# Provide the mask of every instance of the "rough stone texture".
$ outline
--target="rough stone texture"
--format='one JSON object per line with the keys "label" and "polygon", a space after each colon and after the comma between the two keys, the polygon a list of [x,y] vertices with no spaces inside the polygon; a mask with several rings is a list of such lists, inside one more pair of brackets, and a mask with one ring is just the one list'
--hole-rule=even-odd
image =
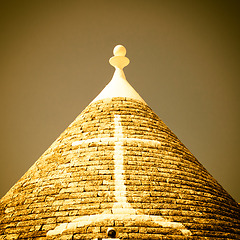
{"label": "rough stone texture", "polygon": [[240,207],[206,170],[172,132],[146,104],[132,99],[120,98],[114,98],[94,102],[87,107],[0,201],[0,239],[84,239],[105,238],[108,227],[113,227],[118,233],[117,238],[122,239],[240,239]]}

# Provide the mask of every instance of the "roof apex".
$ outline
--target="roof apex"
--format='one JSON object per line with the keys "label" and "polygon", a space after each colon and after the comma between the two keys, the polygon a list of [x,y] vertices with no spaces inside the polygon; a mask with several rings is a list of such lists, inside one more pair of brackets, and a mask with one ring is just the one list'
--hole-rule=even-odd
{"label": "roof apex", "polygon": [[117,45],[114,49],[113,51],[114,55],[109,61],[111,65],[115,67],[115,71],[113,76],[111,80],[100,93],[92,102],[107,98],[120,97],[126,97],[138,100],[144,103],[146,103],[130,84],[127,81],[124,73],[123,68],[128,65],[130,61],[126,56],[125,58],[126,51],[125,47],[121,45]]}

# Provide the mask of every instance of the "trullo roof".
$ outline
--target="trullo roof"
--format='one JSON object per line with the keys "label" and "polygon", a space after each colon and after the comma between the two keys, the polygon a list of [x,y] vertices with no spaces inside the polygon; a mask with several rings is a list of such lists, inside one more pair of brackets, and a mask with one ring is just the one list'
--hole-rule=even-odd
{"label": "trullo roof", "polygon": [[[113,79],[100,94],[71,124],[0,201],[0,239],[98,239],[114,237],[120,239],[222,239],[240,239],[240,207],[233,199],[216,181],[172,132],[151,109],[129,84],[125,78],[123,69],[130,61],[125,57],[126,51],[123,46],[117,46],[114,51],[114,57],[109,60],[116,69]],[[113,228],[111,232],[107,230]]]}

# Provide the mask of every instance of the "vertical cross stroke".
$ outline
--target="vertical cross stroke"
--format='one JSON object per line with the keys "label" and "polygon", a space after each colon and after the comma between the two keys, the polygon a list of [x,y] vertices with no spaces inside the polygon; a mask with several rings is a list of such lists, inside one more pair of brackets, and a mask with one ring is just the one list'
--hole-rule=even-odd
{"label": "vertical cross stroke", "polygon": [[124,183],[124,154],[123,141],[124,137],[123,135],[121,122],[121,118],[119,115],[115,115],[114,119],[115,127],[115,131],[114,136],[116,140],[115,142],[114,153],[114,162],[115,168],[114,172],[115,180],[115,192],[114,192],[117,203],[114,203],[112,210],[114,214],[119,213],[135,214],[135,211],[127,201],[126,192],[126,187]]}
{"label": "vertical cross stroke", "polygon": [[187,236],[192,235],[191,231],[185,228],[184,224],[177,222],[171,222],[167,220],[160,216],[152,215],[147,215],[136,213],[136,210],[132,208],[130,203],[127,202],[126,191],[126,187],[124,183],[124,150],[123,141],[127,140],[131,142],[140,142],[151,143],[155,145],[162,145],[159,141],[154,140],[131,138],[124,138],[121,122],[121,115],[115,115],[114,118],[115,129],[114,133],[114,137],[104,138],[99,138],[77,141],[72,143],[72,147],[86,143],[95,142],[101,142],[105,141],[114,140],[115,141],[114,152],[114,169],[115,185],[115,189],[114,193],[116,201],[111,209],[111,213],[107,210],[100,214],[83,216],[77,218],[68,223],[63,223],[58,226],[54,229],[47,232],[47,236],[51,236],[61,234],[63,231],[76,229],[77,227],[81,227],[86,226],[90,224],[100,222],[106,220],[116,220],[137,221],[141,221],[150,222],[152,221],[162,227],[178,229],[183,235]]}

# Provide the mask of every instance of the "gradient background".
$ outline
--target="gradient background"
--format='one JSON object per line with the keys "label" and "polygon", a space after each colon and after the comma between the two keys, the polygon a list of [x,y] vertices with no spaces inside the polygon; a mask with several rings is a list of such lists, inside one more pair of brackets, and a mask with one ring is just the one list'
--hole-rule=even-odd
{"label": "gradient background", "polygon": [[239,140],[240,132],[239,121],[240,111],[239,106],[240,98],[239,94],[240,32],[240,1],[227,0],[185,1],[158,0],[112,1],[70,0],[66,1],[56,0],[12,1],[0,1],[0,64],[1,132],[0,136],[1,156],[0,181],[0,198],[5,194],[87,105],[91,102],[111,79],[115,69],[107,63],[116,44],[123,44],[127,49],[127,56],[131,62],[125,69],[125,74],[129,82],[156,113],[170,128],[215,178],[233,197],[236,201],[240,202],[240,184]]}

